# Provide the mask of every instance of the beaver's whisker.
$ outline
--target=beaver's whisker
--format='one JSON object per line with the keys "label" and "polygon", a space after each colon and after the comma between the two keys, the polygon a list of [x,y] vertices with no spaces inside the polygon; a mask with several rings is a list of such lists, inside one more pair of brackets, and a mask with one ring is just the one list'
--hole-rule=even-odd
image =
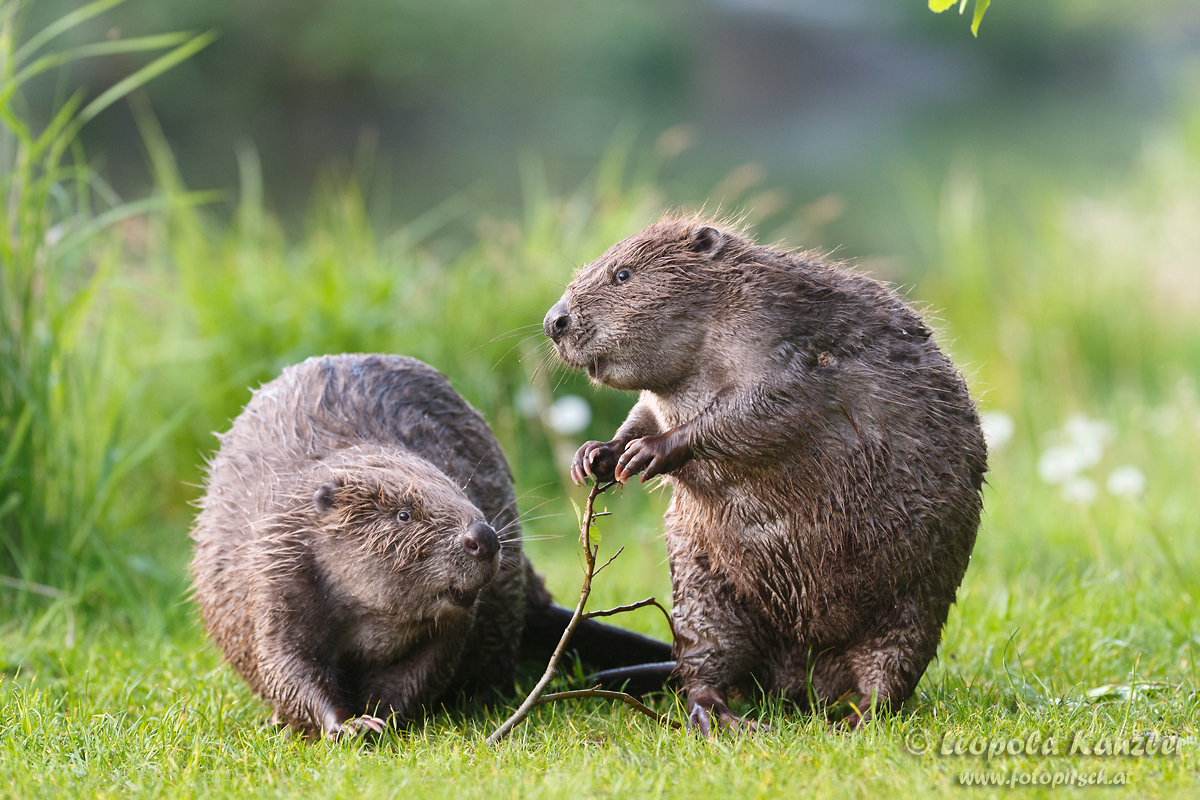
{"label": "beaver's whisker", "polygon": [[[522,523],[526,523],[543,519],[559,517],[565,516],[565,514],[561,512],[557,512],[553,514],[548,514],[525,518],[521,520]],[[507,529],[507,525],[505,529]]]}
{"label": "beaver's whisker", "polygon": [[[498,510],[488,523],[494,527],[496,522],[505,511],[527,497],[531,496],[534,491],[537,491],[551,484],[546,483],[530,489],[506,503]],[[521,514],[518,513],[516,519],[520,520]],[[550,500],[546,499],[547,503]]]}
{"label": "beaver's whisker", "polygon": [[492,367],[493,372],[503,361],[506,358],[516,349],[532,339],[539,337],[543,335],[540,331],[526,336],[511,347],[502,355]]}

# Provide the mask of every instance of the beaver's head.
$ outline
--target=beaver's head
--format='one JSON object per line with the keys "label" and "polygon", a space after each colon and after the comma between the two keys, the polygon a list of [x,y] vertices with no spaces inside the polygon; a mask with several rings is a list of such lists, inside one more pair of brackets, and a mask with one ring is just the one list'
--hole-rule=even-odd
{"label": "beaver's head", "polygon": [[434,617],[472,608],[480,591],[497,575],[501,557],[501,539],[480,511],[446,475],[424,459],[407,454],[365,453],[349,447],[330,458],[313,474],[315,486],[308,500],[315,522],[311,545],[319,567],[338,593],[370,608],[411,616]]}
{"label": "beaver's head", "polygon": [[561,299],[544,316],[543,331],[552,339],[560,357],[569,367],[586,370],[593,381],[618,389],[668,391],[695,369],[712,317],[721,303],[730,267],[749,244],[734,231],[707,220],[667,218],[612,246],[601,257],[579,269]]}

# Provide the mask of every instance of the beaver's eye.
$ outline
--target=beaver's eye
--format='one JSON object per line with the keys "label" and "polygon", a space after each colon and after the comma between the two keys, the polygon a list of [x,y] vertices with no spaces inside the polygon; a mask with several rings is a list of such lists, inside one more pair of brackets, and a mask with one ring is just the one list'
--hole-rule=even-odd
{"label": "beaver's eye", "polygon": [[397,514],[397,519],[401,522],[408,522],[411,518],[410,512],[403,510]]}
{"label": "beaver's eye", "polygon": [[616,274],[614,279],[617,284],[624,283],[631,279],[632,275],[631,271],[628,269],[621,269]]}

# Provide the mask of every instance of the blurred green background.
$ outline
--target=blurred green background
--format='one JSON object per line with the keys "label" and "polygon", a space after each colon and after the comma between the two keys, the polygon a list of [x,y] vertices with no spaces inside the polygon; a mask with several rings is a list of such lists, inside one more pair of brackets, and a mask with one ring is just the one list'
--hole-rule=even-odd
{"label": "blurred green background", "polygon": [[[719,2],[494,0],[323,2],[319,0],[159,0],[125,3],[57,40],[72,43],[185,29],[219,31],[217,42],[150,84],[147,91],[190,188],[227,190],[238,186],[237,148],[256,146],[262,164],[268,205],[291,224],[307,210],[316,179],[330,166],[370,156],[369,211],[383,231],[463,191],[510,218],[521,196],[520,155],[543,159],[554,190],[574,186],[593,170],[615,136],[629,137],[636,152],[651,152],[660,133],[679,126],[667,149],[680,154],[657,178],[668,203],[744,204],[774,223],[830,192],[842,198],[846,214],[825,221],[830,230],[820,241],[852,255],[913,255],[911,224],[895,210],[906,201],[896,173],[910,169],[938,184],[955,153],[1003,153],[1028,170],[1087,184],[1130,163],[1147,127],[1177,106],[1180,67],[1194,55],[1198,9],[1188,0],[1038,2],[1018,0],[998,4],[979,40],[964,34],[965,16],[930,13],[921,0],[723,0]],[[95,165],[125,197],[139,196],[152,189],[140,137],[130,113],[117,108],[90,123],[83,134]],[[66,90],[79,85],[98,93],[146,60],[134,55],[80,61],[67,74],[49,73],[29,91],[31,106],[43,115]],[[735,191],[750,179],[720,183],[732,170],[749,162],[761,165],[772,193],[749,203]],[[36,30],[76,4],[47,0],[29,5],[27,30]]]}
{"label": "blurred green background", "polygon": [[[1135,796],[1195,796],[1200,734],[1195,650],[1200,641],[1200,153],[1200,6],[1193,0],[994,0],[975,39],[967,15],[930,13],[924,0],[508,0],[341,0],[100,0],[90,3],[0,0],[0,793],[15,796],[395,796],[407,787],[428,796],[953,796],[965,768],[1129,770]],[[769,731],[749,739],[707,741],[650,727],[619,708],[577,702],[543,708],[499,751],[481,743],[507,705],[448,711],[373,748],[341,741],[311,747],[255,723],[265,710],[206,640],[187,592],[190,528],[204,460],[257,385],[312,354],[378,350],[413,355],[444,371],[493,426],[514,468],[530,553],[560,601],[573,602],[581,577],[565,461],[584,439],[608,439],[634,400],[557,369],[538,328],[574,269],[672,207],[744,215],[758,240],[827,253],[893,284],[931,317],[979,401],[991,450],[983,527],[938,656],[905,709],[853,735],[770,702],[738,712],[764,715]],[[661,531],[665,494],[634,486],[605,496],[602,555],[627,550],[594,584],[593,608],[671,594]],[[903,743],[952,731],[979,737],[1176,734],[1186,746],[1180,758],[974,760],[907,753]],[[662,618],[643,610],[618,622],[665,638]],[[652,701],[678,715],[677,696]]]}
{"label": "blurred green background", "polygon": [[[1138,513],[1162,543],[1147,563],[1179,573],[1194,555],[1194,513],[1182,498],[1195,488],[1200,364],[1200,7],[1188,0],[1043,2],[997,0],[974,39],[966,15],[930,13],[923,2],[782,0],[554,2],[242,0],[131,0],[106,8],[50,0],[6,5],[6,131],[0,138],[5,195],[3,384],[0,389],[0,593],[18,611],[46,602],[34,582],[71,607],[104,607],[119,615],[184,615],[188,529],[202,461],[254,386],[313,353],[379,350],[412,354],[443,370],[496,429],[515,470],[534,550],[560,596],[571,597],[577,578],[562,459],[586,438],[607,438],[633,401],[556,370],[536,326],[575,268],[673,206],[745,215],[760,240],[827,252],[896,285],[933,317],[991,419],[995,445],[982,563],[1016,576],[1027,565],[1119,562],[1121,527],[1096,524],[1097,514]],[[75,128],[57,110],[91,102],[171,48],[85,57],[19,81],[21,69],[39,55],[175,31],[216,31],[216,39]],[[658,529],[663,497],[626,489],[613,525],[637,549],[629,585],[669,593]],[[100,12],[25,54],[15,45],[81,7]],[[1133,467],[1138,491],[1106,490],[1112,471]],[[1054,447],[1065,468],[1038,466]]]}

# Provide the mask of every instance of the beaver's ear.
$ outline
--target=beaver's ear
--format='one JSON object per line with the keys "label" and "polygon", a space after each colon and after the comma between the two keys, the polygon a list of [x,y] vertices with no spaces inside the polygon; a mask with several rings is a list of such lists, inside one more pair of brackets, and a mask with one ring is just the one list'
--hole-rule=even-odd
{"label": "beaver's ear", "polygon": [[320,514],[325,514],[333,510],[335,503],[337,486],[334,483],[326,482],[319,487],[314,494],[313,500],[316,511]]}
{"label": "beaver's ear", "polygon": [[696,225],[688,229],[686,236],[686,243],[689,250],[695,254],[713,257],[719,252],[724,243],[724,238],[720,231],[713,227],[706,225]]}

